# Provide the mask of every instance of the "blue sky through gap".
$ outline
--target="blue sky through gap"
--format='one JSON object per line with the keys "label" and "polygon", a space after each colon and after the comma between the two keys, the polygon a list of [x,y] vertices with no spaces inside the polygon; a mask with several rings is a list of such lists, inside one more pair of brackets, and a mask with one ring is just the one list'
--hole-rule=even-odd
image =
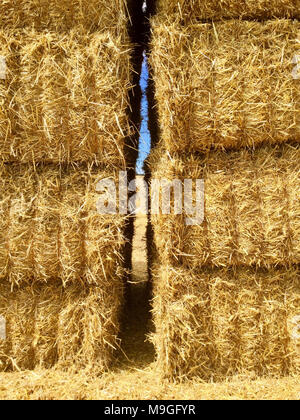
{"label": "blue sky through gap", "polygon": [[139,144],[139,154],[137,162],[136,169],[137,174],[144,174],[143,165],[144,165],[144,161],[150,153],[151,145],[151,140],[150,133],[148,127],[148,108],[147,91],[149,74],[148,69],[147,57],[144,52],[144,57],[141,74],[140,82],[140,86],[142,90],[141,115],[142,119],[140,135]]}

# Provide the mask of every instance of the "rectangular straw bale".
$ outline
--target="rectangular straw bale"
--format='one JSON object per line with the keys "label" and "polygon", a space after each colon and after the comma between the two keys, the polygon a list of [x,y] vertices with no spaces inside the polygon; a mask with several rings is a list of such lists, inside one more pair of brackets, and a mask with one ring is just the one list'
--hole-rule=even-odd
{"label": "rectangular straw bale", "polygon": [[216,274],[210,284],[210,300],[211,312],[212,334],[216,351],[215,362],[215,368],[221,375],[228,376],[234,375],[238,372],[239,366],[239,347],[236,345],[239,341],[238,320],[237,314],[238,308],[237,300],[238,292],[236,286],[237,280],[236,273],[226,269]]}
{"label": "rectangular straw bale", "polygon": [[126,36],[127,32],[127,24],[129,24],[127,9],[128,1],[122,0],[115,0],[108,2],[104,0],[92,0],[87,4],[81,0],[75,0],[71,2],[63,0],[53,0],[49,2],[46,0],[6,0],[1,2],[0,7],[0,25],[2,28],[9,29],[32,27],[39,31],[44,30],[63,32],[67,32],[76,25],[81,26],[84,30],[89,32],[110,30],[118,35]]}
{"label": "rectangular straw bale", "polygon": [[182,269],[176,269],[167,265],[156,265],[153,269],[154,288],[153,295],[153,307],[156,332],[152,337],[157,353],[157,359],[158,369],[164,377],[181,380],[188,376],[196,375],[208,381],[212,379],[216,350],[211,340],[213,327],[211,320],[210,295],[207,272],[197,276]]}
{"label": "rectangular straw bale", "polygon": [[88,174],[84,210],[85,214],[83,218],[85,225],[85,255],[84,280],[87,284],[100,286],[108,284],[113,288],[113,284],[120,282],[124,274],[123,268],[124,266],[124,246],[126,241],[125,234],[125,225],[126,217],[118,214],[106,215],[99,214],[97,208],[97,202],[100,196],[95,187],[100,179],[109,178],[117,182],[117,174],[105,171],[101,173],[91,170]]}
{"label": "rectangular straw bale", "polygon": [[300,164],[299,156],[297,152],[294,148],[289,148],[285,154],[286,162],[286,166],[288,169],[285,174],[285,192],[287,196],[288,202],[288,210],[287,217],[289,220],[290,244],[290,248],[291,252],[294,256],[295,262],[300,260],[300,227],[297,221],[300,220],[299,192]]}
{"label": "rectangular straw bale", "polygon": [[190,179],[194,180],[203,179],[205,184],[205,221],[201,224],[187,226],[186,221],[187,214],[183,208],[183,215],[174,215],[174,206],[171,202],[171,215],[162,215],[162,204],[160,199],[160,215],[152,214],[152,222],[154,230],[154,242],[162,261],[172,265],[195,269],[206,265],[220,267],[247,265],[255,265],[265,267],[299,264],[299,190],[300,186],[299,147],[287,144],[278,147],[264,146],[255,151],[247,150],[240,152],[233,151],[229,153],[221,152],[210,153],[197,156],[161,154],[161,150],[155,150],[149,160],[153,179],[181,180]]}
{"label": "rectangular straw bale", "polygon": [[6,339],[0,339],[0,371],[13,370],[29,370],[34,368],[34,355],[32,341],[34,330],[34,323],[36,296],[30,287],[20,290],[16,293],[12,292],[9,284],[0,283],[0,316],[6,321]]}
{"label": "rectangular straw bale", "polygon": [[160,143],[171,152],[200,152],[211,148],[226,149],[248,146],[253,147],[261,143],[275,144],[290,141],[300,142],[299,119],[300,110],[299,93],[299,81],[293,75],[294,61],[300,50],[300,25],[298,21],[278,20],[262,22],[230,21],[213,24],[198,24],[183,27],[175,23],[166,24],[162,19],[156,18],[152,20],[152,49],[150,61],[156,88],[156,99],[158,107],[161,136]]}
{"label": "rectangular straw bale", "polygon": [[16,40],[8,33],[0,29],[0,57],[1,61],[0,94],[0,138],[1,154],[2,160],[11,159],[16,155],[16,139],[14,136],[16,129],[17,114],[16,103],[14,99],[18,86],[17,81],[19,77],[18,70],[18,56],[16,52]]}
{"label": "rectangular straw bale", "polygon": [[123,300],[123,288],[121,283],[116,280],[115,282],[107,283],[101,287],[80,288],[77,286],[71,286],[66,289],[63,299],[63,305],[59,315],[59,328],[57,337],[58,363],[57,367],[64,370],[79,372],[83,370],[90,371],[91,374],[96,375],[100,372],[108,369],[111,363],[113,354],[119,344],[118,337],[119,330],[120,312]]}
{"label": "rectangular straw bale", "polygon": [[34,267],[35,279],[46,282],[56,280],[59,275],[59,258],[60,246],[59,242],[60,226],[60,210],[61,194],[60,171],[53,166],[39,167],[37,186],[37,194],[35,206],[34,229],[35,233],[34,238]]}
{"label": "rectangular straw bale", "polygon": [[61,180],[61,195],[62,199],[61,203],[60,224],[60,271],[60,275],[65,284],[76,282],[84,276],[85,252],[85,224],[83,219],[85,215],[84,212],[84,200],[86,188],[86,180],[83,172],[75,171],[69,169],[66,174]]}
{"label": "rectangular straw bale", "polygon": [[[35,182],[36,182],[34,171],[28,170],[22,166],[13,165],[8,167],[9,177],[5,180],[9,182],[5,186],[5,190],[9,198],[8,229],[6,234],[7,248],[9,250],[8,273],[7,272],[8,280],[11,284],[18,285],[26,279],[31,280],[34,278],[34,263],[35,247],[38,246],[36,240],[34,240],[35,226],[35,218],[37,215],[35,199],[37,199]],[[37,237],[42,233],[39,231]]]}
{"label": "rectangular straw bale", "polygon": [[295,340],[288,328],[290,321],[294,319],[294,314],[300,312],[300,287],[299,268],[292,268],[285,270],[270,269],[270,271],[262,270],[241,269],[239,272],[240,284],[237,300],[240,338],[241,366],[250,373],[258,375],[271,376],[289,375],[299,372],[298,357],[295,346]]}
{"label": "rectangular straw bale", "polygon": [[51,160],[55,158],[59,161],[68,158],[70,151],[65,149],[70,141],[67,129],[68,119],[68,107],[67,98],[68,92],[66,84],[67,70],[66,65],[67,53],[62,42],[50,34],[38,34],[33,32],[20,39],[20,80],[21,84],[18,89],[16,99],[18,106],[18,118],[19,155],[22,160],[42,160],[47,159]]}
{"label": "rectangular straw bale", "polygon": [[9,217],[8,217],[10,205],[10,193],[8,193],[9,189],[7,184],[9,177],[7,169],[5,166],[1,165],[0,188],[0,281],[6,278],[8,274],[9,254],[8,244],[7,239],[7,235],[9,224]]}
{"label": "rectangular straw bale", "polygon": [[101,162],[112,166],[120,164],[124,158],[124,148],[125,138],[130,132],[127,112],[129,91],[131,87],[130,57],[132,49],[119,38],[115,38],[109,33],[82,34],[78,28],[65,35],[48,32],[39,33],[32,30],[17,32],[10,42],[14,41],[13,53],[16,57],[13,63],[8,62],[8,74],[15,81],[7,88],[3,87],[3,115],[0,121],[7,133],[1,137],[0,151],[1,159],[7,162],[13,161],[32,162],[42,161],[55,163],[76,161],[83,162]]}
{"label": "rectangular straw bale", "polygon": [[91,373],[96,374],[108,368],[112,361],[114,349],[118,346],[119,318],[123,297],[123,286],[117,282],[113,285],[101,288],[85,288],[78,284],[66,287],[56,282],[48,285],[36,283],[32,286],[17,288],[12,292],[8,284],[1,284],[0,305],[0,314],[6,321],[6,339],[0,338],[0,370],[4,371],[59,367],[60,369],[78,372],[89,368]]}
{"label": "rectangular straw bale", "polygon": [[100,168],[96,166],[83,165],[58,168],[54,165],[36,166],[15,164],[1,167],[1,175],[2,189],[0,199],[1,226],[0,247],[0,266],[1,280],[9,282],[13,286],[43,282],[50,283],[60,281],[64,284],[77,283],[102,286],[123,281],[123,277],[126,216],[115,214],[98,214],[97,203],[101,193],[97,191],[98,181],[109,178],[118,183],[118,172]]}
{"label": "rectangular straw bale", "polygon": [[70,72],[67,83],[70,94],[69,114],[70,135],[73,146],[73,160],[88,161],[93,157],[95,161],[102,161],[106,164],[117,164],[123,156],[125,138],[129,133],[127,109],[129,105],[128,93],[131,87],[131,74],[130,61],[131,49],[127,44],[121,43],[120,39],[115,39],[110,36],[96,33],[92,37],[84,38],[72,56],[68,57],[68,68]]}
{"label": "rectangular straw bale", "polygon": [[291,329],[292,323],[296,323],[294,314],[300,312],[300,285],[299,270],[296,266],[286,270],[273,269],[269,271],[257,269],[248,269],[242,268],[235,270],[226,269],[191,271],[164,265],[157,265],[153,268],[154,280],[154,313],[156,328],[153,339],[158,355],[158,366],[162,375],[170,379],[182,380],[183,378],[200,377],[204,380],[223,380],[233,375],[246,375],[254,378],[262,376],[273,376],[277,377],[299,373],[299,363],[298,343],[291,331],[295,331],[295,326]]}
{"label": "rectangular straw bale", "polygon": [[216,0],[156,0],[156,6],[157,12],[162,14],[162,16],[180,20],[186,24],[189,24],[198,20],[219,20],[225,18],[247,18],[266,19],[275,17],[296,18],[300,16],[300,0],[221,0],[223,1]]}
{"label": "rectangular straw bale", "polygon": [[[59,324],[59,314],[62,309],[64,289],[58,282],[50,284],[36,284],[32,287],[36,296],[36,300],[34,316],[34,330],[32,338],[32,346],[34,354],[34,368],[43,368],[50,369],[58,362],[57,339]],[[20,292],[16,289],[16,295]]]}

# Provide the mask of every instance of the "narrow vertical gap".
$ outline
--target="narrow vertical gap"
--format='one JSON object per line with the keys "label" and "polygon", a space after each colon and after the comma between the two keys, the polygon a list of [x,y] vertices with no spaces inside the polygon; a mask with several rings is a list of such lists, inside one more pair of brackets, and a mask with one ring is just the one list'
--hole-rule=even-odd
{"label": "narrow vertical gap", "polygon": [[[130,260],[127,265],[130,272],[126,290],[126,299],[122,323],[120,360],[122,368],[143,368],[153,362],[155,354],[153,345],[147,340],[152,328],[149,277],[148,252],[147,234],[148,230],[148,216],[145,208],[130,216],[127,232],[128,249],[127,256]],[[148,84],[149,77],[148,66],[147,47],[149,36],[149,25],[146,1],[141,0],[139,4],[139,10],[136,5],[132,15],[133,27],[131,31],[131,38],[136,46],[133,61],[135,69],[134,83],[135,87],[132,92],[130,113],[131,121],[134,126],[136,135],[129,140],[128,167],[128,182],[135,180],[138,193],[145,189],[145,180],[148,176],[145,172],[144,163],[151,149],[151,137],[149,129]],[[137,199],[136,208],[141,204]],[[144,190],[144,196],[148,199],[147,194]]]}

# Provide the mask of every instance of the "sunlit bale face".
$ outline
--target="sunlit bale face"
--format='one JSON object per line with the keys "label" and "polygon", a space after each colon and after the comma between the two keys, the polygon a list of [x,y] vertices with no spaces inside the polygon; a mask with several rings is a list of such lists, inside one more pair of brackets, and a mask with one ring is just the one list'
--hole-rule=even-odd
{"label": "sunlit bale face", "polygon": [[259,0],[255,1],[247,0],[224,0],[220,1],[208,0],[172,0],[168,1],[164,0],[157,0],[156,5],[157,12],[162,14],[162,16],[174,19],[179,19],[186,24],[191,24],[203,20],[212,20],[217,21],[226,18],[239,19],[243,18],[264,20],[276,17],[283,18],[297,18],[300,16],[299,7],[299,0]]}
{"label": "sunlit bale face", "polygon": [[152,48],[149,62],[153,73],[159,117],[160,137],[160,144],[170,152],[183,152],[199,153],[206,150],[254,147],[263,143],[276,144],[292,141],[300,143],[299,82],[295,76],[298,66],[294,59],[299,55],[300,41],[300,25],[298,21],[284,20],[273,20],[262,22],[233,20],[221,22],[184,26],[160,16],[152,19]]}

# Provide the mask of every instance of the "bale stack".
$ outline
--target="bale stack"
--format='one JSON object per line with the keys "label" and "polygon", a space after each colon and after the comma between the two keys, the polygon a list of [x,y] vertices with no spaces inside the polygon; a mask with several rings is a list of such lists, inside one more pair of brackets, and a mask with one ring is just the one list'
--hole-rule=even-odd
{"label": "bale stack", "polygon": [[134,135],[129,115],[130,97],[132,82],[131,46],[128,33],[129,18],[128,3],[123,0],[116,0],[109,3],[99,0],[93,0],[88,5],[78,0],[71,4],[58,0],[52,2],[22,0],[1,2],[0,36],[1,40],[0,54],[6,61],[6,75],[0,82],[0,134],[1,186],[0,209],[1,219],[0,248],[0,315],[6,321],[6,339],[0,338],[0,371],[55,367],[76,371],[88,369],[95,374],[108,368],[119,343],[118,337],[127,262],[125,258],[127,217],[115,214],[105,215],[98,213],[97,204],[103,192],[97,190],[98,182],[104,179],[114,180],[118,189],[119,171],[126,169],[128,140]]}
{"label": "bale stack", "polygon": [[[187,206],[180,215],[174,208],[175,193],[171,193],[171,215],[163,214],[163,201],[160,202],[160,215],[152,214],[153,239],[152,266],[156,333],[152,336],[158,355],[158,365],[162,375],[170,379],[181,380],[196,376],[208,381],[225,379],[232,375],[263,376],[279,376],[300,373],[299,317],[300,313],[300,277],[299,273],[300,227],[299,223],[300,151],[300,83],[294,76],[295,58],[300,52],[300,23],[286,18],[299,16],[299,7],[293,2],[217,2],[209,1],[169,2],[158,0],[157,5],[159,16],[152,18],[152,45],[150,63],[155,89],[154,113],[158,113],[158,126],[151,124],[154,149],[147,163],[153,180],[165,180],[171,189],[173,180],[194,180],[192,203],[195,207],[199,198],[195,194],[196,180],[204,180],[204,222],[189,226],[186,220],[192,216]],[[275,17],[281,18],[267,21],[227,20],[233,17],[265,19]]]}

